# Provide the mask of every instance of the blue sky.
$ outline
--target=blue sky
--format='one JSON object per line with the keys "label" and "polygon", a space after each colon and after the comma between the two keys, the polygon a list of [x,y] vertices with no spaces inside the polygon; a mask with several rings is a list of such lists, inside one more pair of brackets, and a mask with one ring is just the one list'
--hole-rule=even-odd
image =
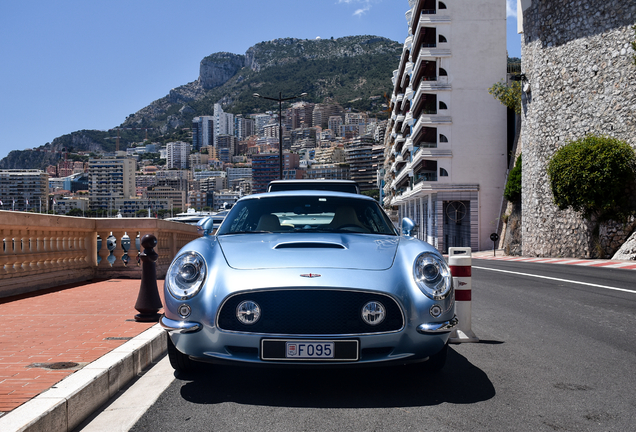
{"label": "blue sky", "polygon": [[[122,123],[126,117],[167,94],[170,89],[197,80],[200,60],[210,54],[223,51],[241,54],[256,43],[283,37],[306,39],[338,37],[357,35],[378,35],[403,43],[407,35],[405,13],[409,8],[407,0],[245,0],[239,1],[223,0],[2,0],[0,7],[0,159],[11,151],[38,147],[61,135],[82,129],[109,129]],[[508,55],[520,57],[520,38],[516,33],[515,0],[501,0],[503,9],[508,1]]]}

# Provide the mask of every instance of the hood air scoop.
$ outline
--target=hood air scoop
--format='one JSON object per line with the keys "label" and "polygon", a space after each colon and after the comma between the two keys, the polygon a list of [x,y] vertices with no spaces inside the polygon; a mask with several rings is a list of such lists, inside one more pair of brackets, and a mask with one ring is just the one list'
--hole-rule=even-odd
{"label": "hood air scoop", "polygon": [[292,242],[288,243],[281,243],[275,246],[274,249],[346,249],[346,247],[339,243],[312,242]]}

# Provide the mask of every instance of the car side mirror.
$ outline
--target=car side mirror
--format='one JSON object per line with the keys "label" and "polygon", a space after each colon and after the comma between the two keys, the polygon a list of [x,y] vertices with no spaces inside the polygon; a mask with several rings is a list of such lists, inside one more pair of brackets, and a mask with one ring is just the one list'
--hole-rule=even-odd
{"label": "car side mirror", "polygon": [[212,219],[211,215],[200,220],[197,224],[197,231],[201,236],[205,236],[212,235],[215,233],[216,229],[213,225],[213,217]]}
{"label": "car side mirror", "polygon": [[404,217],[402,220],[401,225],[402,235],[407,237],[411,236],[413,231],[415,230],[416,226],[415,222],[409,218]]}

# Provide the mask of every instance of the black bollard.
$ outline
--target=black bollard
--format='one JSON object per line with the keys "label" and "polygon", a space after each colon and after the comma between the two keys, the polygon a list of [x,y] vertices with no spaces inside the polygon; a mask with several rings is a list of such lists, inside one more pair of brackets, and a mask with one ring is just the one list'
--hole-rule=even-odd
{"label": "black bollard", "polygon": [[156,262],[158,258],[158,254],[153,249],[157,244],[157,240],[155,236],[151,234],[143,235],[140,243],[143,248],[143,252],[139,256],[142,262],[142,274],[140,288],[135,307],[140,313],[134,316],[135,321],[142,322],[158,322],[160,317],[158,312],[163,306],[158,291],[156,275]]}

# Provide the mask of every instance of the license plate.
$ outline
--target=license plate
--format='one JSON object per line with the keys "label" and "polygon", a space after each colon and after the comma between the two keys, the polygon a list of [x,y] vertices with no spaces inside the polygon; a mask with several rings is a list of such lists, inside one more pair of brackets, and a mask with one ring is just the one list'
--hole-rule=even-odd
{"label": "license plate", "polygon": [[262,360],[273,361],[359,361],[359,340],[309,340],[261,339],[261,347],[260,356]]}
{"label": "license plate", "polygon": [[286,350],[285,357],[293,359],[329,359],[334,358],[334,342],[329,342],[295,341],[293,342],[286,342]]}

